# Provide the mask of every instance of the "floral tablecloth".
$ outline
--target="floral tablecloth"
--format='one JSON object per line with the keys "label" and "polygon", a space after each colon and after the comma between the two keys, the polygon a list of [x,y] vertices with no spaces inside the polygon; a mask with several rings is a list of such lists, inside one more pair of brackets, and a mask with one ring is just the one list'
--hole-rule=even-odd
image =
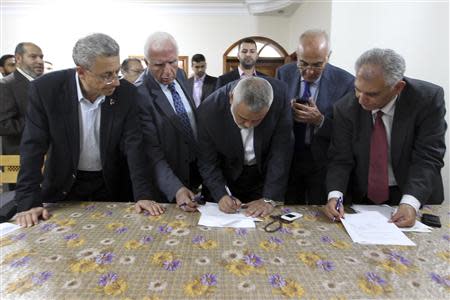
{"label": "floral tablecloth", "polygon": [[341,224],[332,223],[322,215],[319,207],[282,207],[276,211],[299,211],[305,216],[273,233],[267,233],[263,229],[269,218],[258,224],[256,229],[226,229],[197,226],[200,213],[185,213],[173,205],[167,205],[166,214],[156,217],[135,213],[131,203],[61,203],[50,207],[53,215],[49,220],[31,228],[18,230],[0,240],[1,299],[97,299],[111,297],[122,299],[277,299],[295,298],[316,299],[450,299],[450,226],[448,205],[425,207],[423,211],[440,215],[443,227],[430,233],[406,233],[418,245],[414,247],[394,246],[366,246],[353,243]]}

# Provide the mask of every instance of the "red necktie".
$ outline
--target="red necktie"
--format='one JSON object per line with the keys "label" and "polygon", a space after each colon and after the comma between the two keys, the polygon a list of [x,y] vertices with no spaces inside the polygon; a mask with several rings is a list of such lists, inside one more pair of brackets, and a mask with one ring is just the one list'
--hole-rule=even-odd
{"label": "red necktie", "polygon": [[383,113],[380,109],[377,113],[374,126],[372,130],[370,152],[368,183],[368,192],[367,197],[376,204],[383,203],[389,199],[388,170],[388,147],[385,127],[382,120]]}

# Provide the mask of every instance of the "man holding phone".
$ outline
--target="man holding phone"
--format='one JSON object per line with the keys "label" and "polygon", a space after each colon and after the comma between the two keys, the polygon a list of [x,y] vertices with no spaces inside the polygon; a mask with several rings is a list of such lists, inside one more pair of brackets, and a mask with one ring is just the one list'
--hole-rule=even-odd
{"label": "man holding phone", "polygon": [[294,128],[295,140],[294,155],[291,167],[289,183],[286,198],[286,204],[326,204],[325,179],[327,160],[327,153],[331,132],[331,122],[333,111],[332,107],[336,101],[347,93],[353,90],[353,83],[354,77],[349,73],[328,63],[331,52],[327,33],[322,30],[309,30],[300,35],[297,53],[297,63],[292,63],[282,66],[277,73],[277,78],[288,84],[288,95],[290,99],[294,118]]}

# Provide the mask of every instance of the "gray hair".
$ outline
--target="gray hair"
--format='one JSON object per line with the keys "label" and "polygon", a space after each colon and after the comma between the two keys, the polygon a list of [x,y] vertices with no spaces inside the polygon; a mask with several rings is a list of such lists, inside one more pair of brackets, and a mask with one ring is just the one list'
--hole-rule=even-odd
{"label": "gray hair", "polygon": [[178,57],[178,46],[176,41],[172,35],[166,32],[153,32],[147,39],[144,48],[144,54],[147,60],[149,60],[149,54],[150,50],[164,50],[168,42],[170,44],[176,49],[176,53]]}
{"label": "gray hair", "polygon": [[[403,79],[404,73],[406,68],[405,61],[402,56],[397,53],[391,49],[387,49],[373,48],[363,53],[357,60],[355,64],[355,70],[357,74],[359,70],[363,65],[375,65],[381,67],[383,74],[384,79],[386,83],[390,86],[394,85],[398,82]],[[370,74],[362,74],[366,77],[370,77]]]}
{"label": "gray hair", "polygon": [[311,29],[307,30],[300,35],[299,40],[300,44],[304,39],[311,38],[315,38],[320,37],[324,38],[328,52],[330,51],[331,47],[329,37],[326,31],[321,29]]}
{"label": "gray hair", "polygon": [[101,33],[94,33],[78,40],[73,48],[73,52],[72,56],[74,61],[77,66],[81,66],[88,69],[94,64],[96,57],[101,56],[108,57],[119,56],[119,52],[120,48],[117,42],[109,36]]}
{"label": "gray hair", "polygon": [[237,84],[233,90],[233,105],[236,105],[243,101],[249,108],[253,112],[258,112],[267,107],[271,106],[273,99],[273,91],[272,87],[268,81],[260,77],[249,77],[240,80]]}
{"label": "gray hair", "polygon": [[18,44],[15,49],[15,55],[18,55],[23,56],[25,53],[26,52],[25,47],[28,46],[34,46],[40,49],[40,47],[33,43],[29,42],[22,42]]}

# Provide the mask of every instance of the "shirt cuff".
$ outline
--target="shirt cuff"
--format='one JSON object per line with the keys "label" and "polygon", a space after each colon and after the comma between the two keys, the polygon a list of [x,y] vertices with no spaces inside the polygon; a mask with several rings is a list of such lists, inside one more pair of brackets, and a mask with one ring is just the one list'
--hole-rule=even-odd
{"label": "shirt cuff", "polygon": [[328,197],[328,201],[333,198],[338,198],[343,197],[343,193],[339,191],[331,191],[330,193],[329,191]]}
{"label": "shirt cuff", "polygon": [[421,204],[419,200],[413,196],[408,194],[404,194],[401,199],[400,204],[407,204],[411,206],[416,210],[416,214],[418,214]]}
{"label": "shirt cuff", "polygon": [[322,114],[322,119],[319,125],[316,126],[317,129],[321,128],[323,125],[325,120],[325,116],[323,115]]}

